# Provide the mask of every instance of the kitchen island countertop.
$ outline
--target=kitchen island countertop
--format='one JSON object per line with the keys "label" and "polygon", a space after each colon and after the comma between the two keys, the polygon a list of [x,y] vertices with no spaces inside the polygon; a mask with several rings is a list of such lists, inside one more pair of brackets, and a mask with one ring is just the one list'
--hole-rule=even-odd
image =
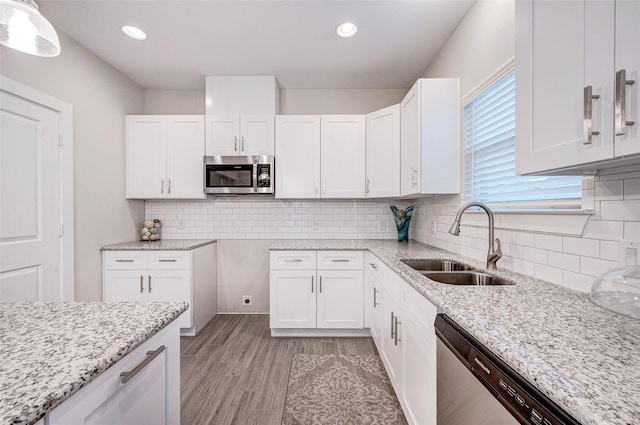
{"label": "kitchen island countertop", "polygon": [[0,383],[0,424],[33,424],[103,372],[171,322],[187,309],[189,305],[180,302],[147,304],[124,302],[111,303],[93,302],[2,302],[0,306]]}
{"label": "kitchen island countertop", "polygon": [[123,243],[108,245],[101,248],[102,251],[136,251],[173,250],[177,251],[182,250],[192,250],[209,244],[216,243],[218,240],[206,239],[162,239],[155,241],[132,241]]}
{"label": "kitchen island countertop", "polygon": [[[544,393],[584,425],[639,425],[640,419],[640,340],[624,331],[624,326],[638,321],[609,312],[591,303],[586,294],[524,275],[503,270],[498,262],[498,271],[486,271],[484,263],[443,250],[416,242],[402,243],[386,240],[283,240],[273,244],[270,250],[369,250],[421,294]],[[508,286],[475,286],[447,285],[430,280],[400,261],[404,259],[422,259],[426,258],[450,259],[516,282]]]}

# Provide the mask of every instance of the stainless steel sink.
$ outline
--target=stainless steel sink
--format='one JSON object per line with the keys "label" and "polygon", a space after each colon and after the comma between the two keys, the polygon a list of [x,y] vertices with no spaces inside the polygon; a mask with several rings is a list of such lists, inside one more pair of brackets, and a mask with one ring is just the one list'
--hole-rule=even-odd
{"label": "stainless steel sink", "polygon": [[405,264],[414,269],[424,274],[425,271],[456,271],[473,270],[473,268],[464,264],[449,260],[433,259],[423,259],[419,260],[400,260]]}
{"label": "stainless steel sink", "polygon": [[471,271],[459,271],[457,272],[427,272],[423,273],[427,278],[441,283],[455,285],[474,285],[478,286],[491,285],[513,285],[514,282],[484,273]]}

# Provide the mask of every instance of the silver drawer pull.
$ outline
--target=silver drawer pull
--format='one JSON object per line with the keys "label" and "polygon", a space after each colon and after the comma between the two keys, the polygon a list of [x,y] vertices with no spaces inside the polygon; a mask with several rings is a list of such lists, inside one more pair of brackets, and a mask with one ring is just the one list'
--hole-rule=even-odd
{"label": "silver drawer pull", "polygon": [[128,383],[131,380],[159,355],[165,350],[165,346],[163,345],[154,351],[147,351],[147,357],[133,369],[127,372],[123,372],[120,374],[121,378],[121,383],[124,384]]}
{"label": "silver drawer pull", "polygon": [[131,263],[135,261],[132,259],[117,259],[114,261],[121,263]]}
{"label": "silver drawer pull", "polygon": [[152,279],[151,275],[148,275],[148,290],[150,294],[152,291]]}
{"label": "silver drawer pull", "polygon": [[370,263],[370,266],[375,270],[377,270],[378,267],[377,264],[373,263]]}
{"label": "silver drawer pull", "polygon": [[347,263],[351,261],[348,259],[332,259],[331,261],[335,263],[336,262],[343,263]]}
{"label": "silver drawer pull", "polygon": [[402,341],[398,336],[398,325],[401,324],[396,315],[395,325],[394,340],[394,345],[396,346],[399,344],[397,343]]}
{"label": "silver drawer pull", "polygon": [[375,308],[379,305],[377,301],[377,293],[379,292],[374,286],[373,291],[373,307]]}
{"label": "silver drawer pull", "polygon": [[143,293],[144,291],[144,287],[143,280],[144,282],[144,278],[141,274],[140,279],[140,292]]}
{"label": "silver drawer pull", "polygon": [[177,260],[175,259],[159,259],[158,262],[177,262]]}
{"label": "silver drawer pull", "polygon": [[298,263],[302,262],[302,259],[284,259],[284,262],[287,263]]}

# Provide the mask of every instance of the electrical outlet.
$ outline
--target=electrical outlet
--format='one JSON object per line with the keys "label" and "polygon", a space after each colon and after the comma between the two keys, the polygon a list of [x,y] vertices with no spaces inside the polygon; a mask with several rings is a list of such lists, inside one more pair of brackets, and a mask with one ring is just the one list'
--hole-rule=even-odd
{"label": "electrical outlet", "polygon": [[386,222],[383,218],[382,220],[380,220],[379,226],[379,230],[384,231],[382,230],[386,230]]}
{"label": "electrical outlet", "polygon": [[640,241],[621,240],[620,243],[619,260],[619,264],[623,266],[633,266],[640,265]]}
{"label": "electrical outlet", "polygon": [[251,307],[252,305],[252,296],[247,295],[243,295],[245,296],[242,296],[242,305],[245,307]]}

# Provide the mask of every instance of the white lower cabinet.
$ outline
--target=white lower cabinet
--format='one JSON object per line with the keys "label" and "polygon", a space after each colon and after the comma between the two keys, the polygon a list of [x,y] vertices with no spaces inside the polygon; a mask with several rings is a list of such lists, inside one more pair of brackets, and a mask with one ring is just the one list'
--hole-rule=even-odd
{"label": "white lower cabinet", "polygon": [[109,302],[127,301],[140,302],[156,302],[161,301],[188,302],[190,307],[177,320],[185,335],[195,335],[216,313],[217,306],[216,283],[216,244],[209,244],[202,247],[187,251],[104,251],[103,258],[104,301]]}
{"label": "white lower cabinet", "polygon": [[278,335],[277,329],[362,330],[364,326],[364,307],[363,251],[272,251],[270,261],[270,324],[273,335]]}
{"label": "white lower cabinet", "polygon": [[376,273],[367,273],[371,288],[375,294],[375,303],[370,304],[371,312],[371,333],[409,425],[436,425],[436,351],[434,323],[437,312],[437,308],[373,255],[368,255],[367,260],[369,266],[375,264]]}
{"label": "white lower cabinet", "polygon": [[[180,356],[178,323],[174,321],[119,361],[48,414],[44,422],[50,425],[98,425],[107,424],[130,425],[174,425],[180,423]],[[120,374],[128,373],[126,383]]]}

